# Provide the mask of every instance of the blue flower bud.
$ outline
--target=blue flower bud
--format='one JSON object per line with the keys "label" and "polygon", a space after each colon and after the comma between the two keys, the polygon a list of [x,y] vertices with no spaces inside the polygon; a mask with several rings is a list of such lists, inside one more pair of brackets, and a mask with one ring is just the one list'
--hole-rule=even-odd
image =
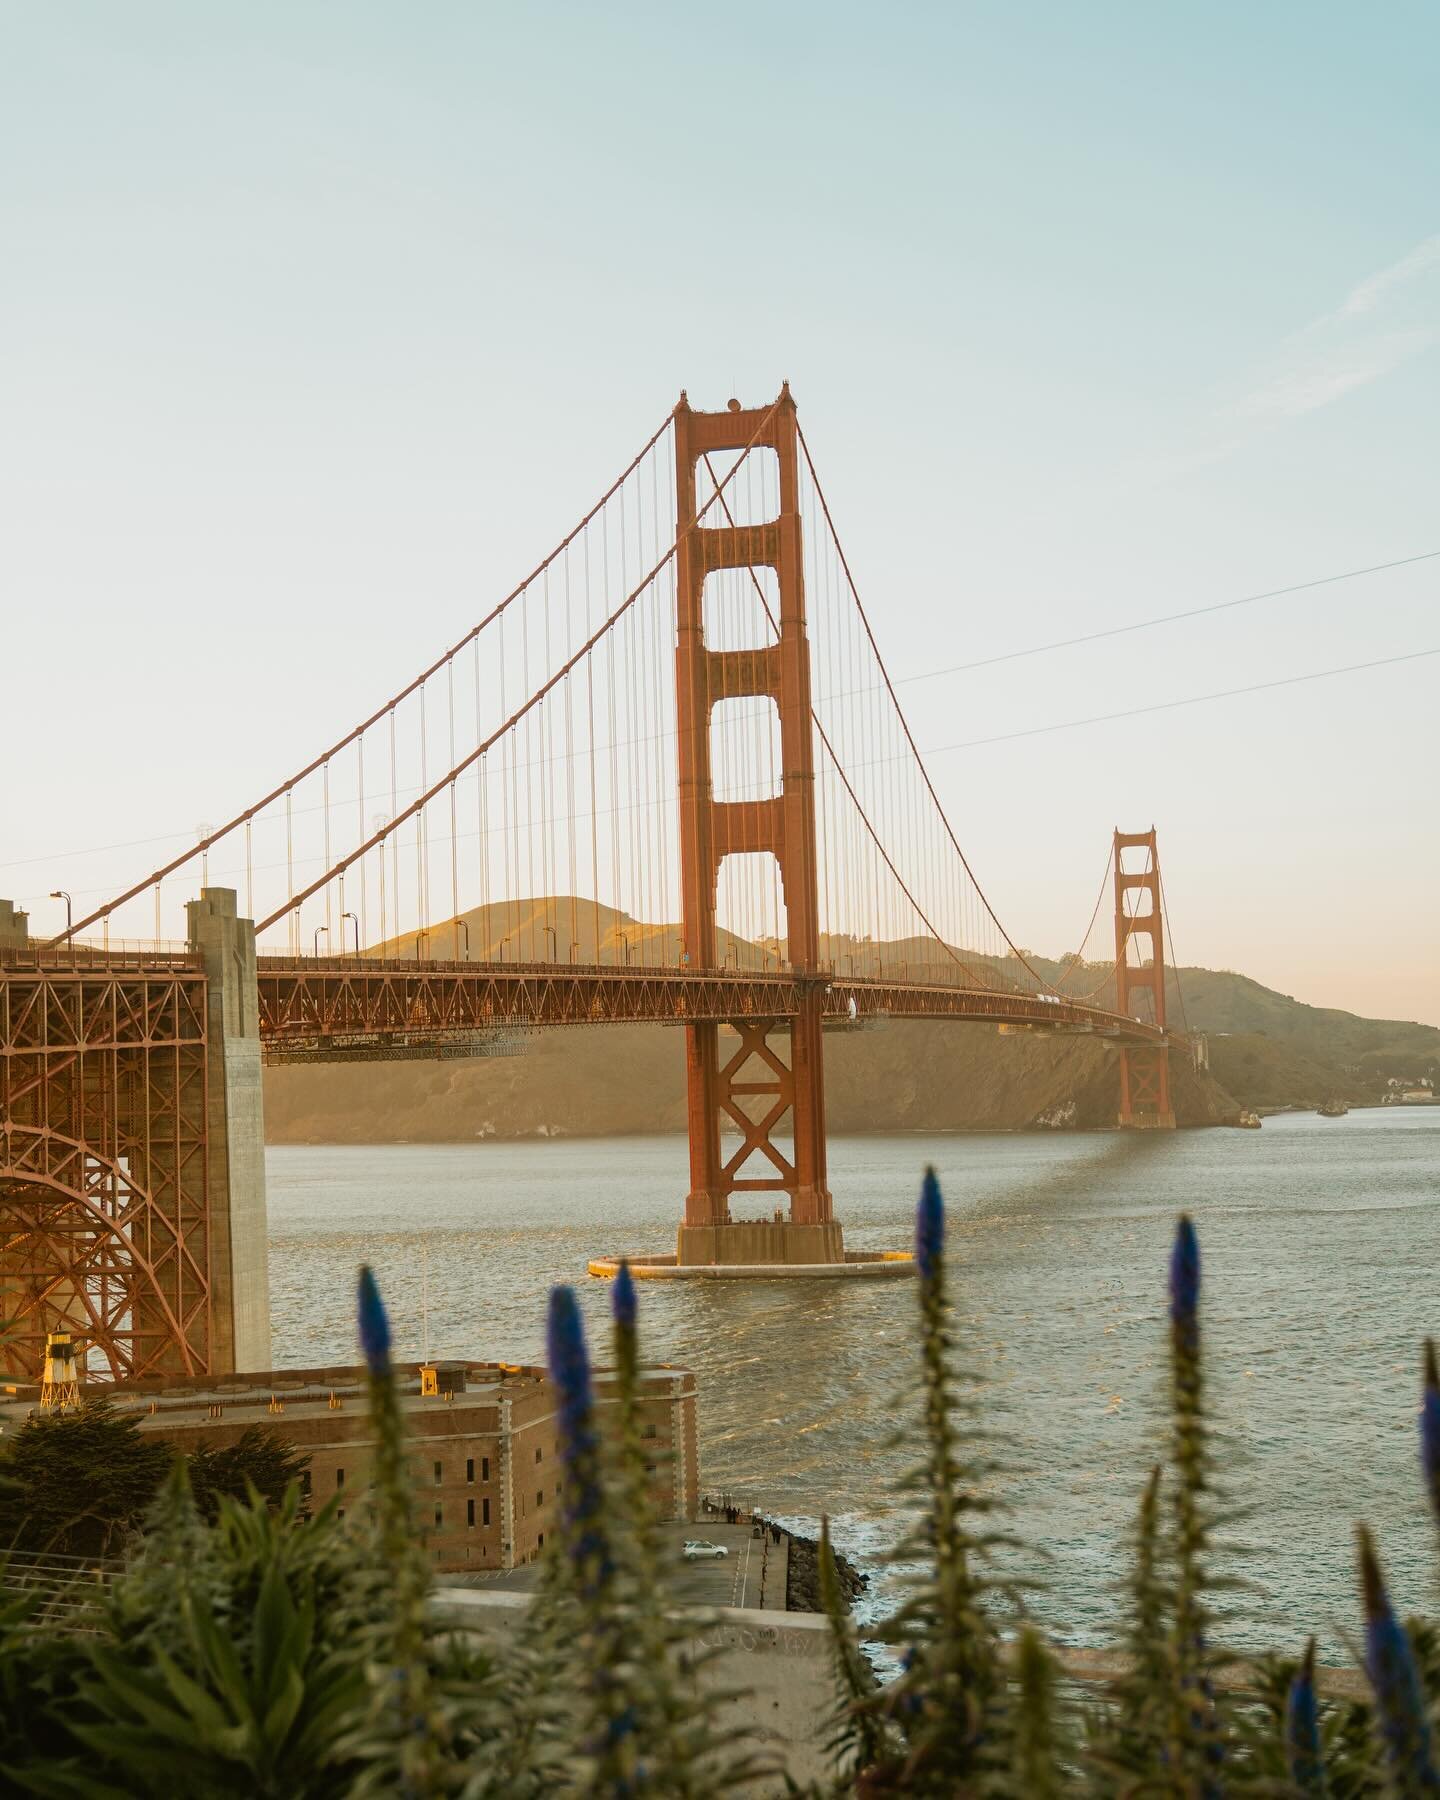
{"label": "blue flower bud", "polygon": [[1324,1762],[1319,1727],[1318,1703],[1315,1686],[1315,1639],[1311,1637],[1302,1664],[1292,1679],[1288,1692],[1285,1716],[1285,1745],[1287,1769],[1290,1781],[1299,1793],[1308,1796],[1323,1796],[1326,1790]]}
{"label": "blue flower bud", "polygon": [[1440,1369],[1434,1339],[1426,1339],[1424,1354],[1424,1382],[1420,1420],[1421,1457],[1422,1469],[1437,1521],[1440,1522]]}
{"label": "blue flower bud", "polygon": [[551,1292],[547,1334],[548,1361],[551,1378],[559,1395],[563,1455],[575,1427],[582,1419],[588,1422],[591,1409],[590,1369],[582,1322],[574,1291],[570,1286],[556,1285]]}
{"label": "blue flower bud", "polygon": [[926,1167],[916,1218],[916,1260],[921,1278],[927,1280],[933,1278],[940,1266],[943,1253],[944,1231],[944,1205],[937,1177],[933,1167]]}
{"label": "blue flower bud", "polygon": [[613,1315],[617,1325],[625,1329],[634,1329],[637,1317],[637,1299],[635,1285],[627,1260],[622,1259],[613,1287],[612,1296]]}
{"label": "blue flower bud", "polygon": [[1193,1223],[1187,1215],[1181,1215],[1177,1225],[1170,1262],[1169,1279],[1171,1324],[1187,1335],[1196,1329],[1201,1279],[1200,1254],[1198,1240]]}
{"label": "blue flower bud", "polygon": [[391,1334],[389,1323],[373,1272],[369,1265],[363,1265],[360,1272],[357,1299],[357,1320],[359,1341],[371,1374],[379,1378],[389,1372],[390,1364]]}
{"label": "blue flower bud", "polygon": [[1358,1528],[1361,1579],[1366,1623],[1365,1642],[1365,1670],[1376,1699],[1376,1710],[1386,1756],[1398,1792],[1440,1794],[1440,1776],[1433,1761],[1430,1726],[1410,1639],[1393,1612],[1369,1531],[1363,1526]]}
{"label": "blue flower bud", "polygon": [[591,1374],[580,1312],[573,1288],[559,1284],[551,1291],[547,1335],[549,1372],[558,1396],[559,1453],[565,1470],[564,1501],[568,1554],[581,1574],[582,1594],[589,1599],[609,1577],[611,1562],[603,1521],[603,1502],[599,1474],[599,1444],[594,1425]]}

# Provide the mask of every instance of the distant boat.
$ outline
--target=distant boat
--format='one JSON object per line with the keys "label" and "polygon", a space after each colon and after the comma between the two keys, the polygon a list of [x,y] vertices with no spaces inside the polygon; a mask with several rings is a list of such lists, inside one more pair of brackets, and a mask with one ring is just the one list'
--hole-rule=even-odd
{"label": "distant boat", "polygon": [[1329,1118],[1345,1116],[1348,1112],[1349,1108],[1344,1102],[1337,1099],[1330,1099],[1316,1109],[1318,1116]]}
{"label": "distant boat", "polygon": [[1239,1128],[1250,1129],[1260,1129],[1262,1124],[1261,1118],[1256,1112],[1248,1110],[1242,1110],[1236,1120],[1236,1124]]}

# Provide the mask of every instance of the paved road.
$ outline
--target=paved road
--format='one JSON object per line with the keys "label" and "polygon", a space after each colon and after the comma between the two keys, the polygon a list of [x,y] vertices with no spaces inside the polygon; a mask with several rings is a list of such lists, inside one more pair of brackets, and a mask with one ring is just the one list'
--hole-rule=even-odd
{"label": "paved road", "polygon": [[[707,1519],[694,1523],[668,1522],[661,1527],[662,1556],[670,1578],[672,1596],[676,1604],[720,1608],[760,1606],[762,1566],[766,1548],[765,1540],[752,1536],[750,1527]],[[437,1574],[440,1585],[473,1586],[523,1592],[533,1591],[539,1583],[540,1564],[534,1563],[513,1570],[491,1574]],[[687,1561],[680,1552],[686,1539],[702,1540],[723,1546],[728,1554],[722,1558]]]}

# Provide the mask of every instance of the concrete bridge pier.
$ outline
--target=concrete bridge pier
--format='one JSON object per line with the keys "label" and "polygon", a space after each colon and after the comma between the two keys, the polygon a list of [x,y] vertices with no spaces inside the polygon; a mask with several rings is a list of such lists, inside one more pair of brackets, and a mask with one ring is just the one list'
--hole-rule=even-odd
{"label": "concrete bridge pier", "polygon": [[202,888],[200,899],[187,903],[187,947],[202,958],[207,979],[207,1178],[211,1265],[211,1373],[262,1371],[272,1368],[268,1288],[268,1242],[258,990],[254,923],[238,916],[235,890]]}

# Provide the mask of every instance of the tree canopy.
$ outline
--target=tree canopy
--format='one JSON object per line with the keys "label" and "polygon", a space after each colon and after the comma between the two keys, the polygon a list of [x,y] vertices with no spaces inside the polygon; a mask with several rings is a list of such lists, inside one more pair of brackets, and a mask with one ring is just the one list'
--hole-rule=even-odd
{"label": "tree canopy", "polygon": [[37,1411],[13,1434],[0,1441],[0,1552],[12,1550],[49,1555],[101,1557],[117,1553],[126,1538],[139,1528],[175,1454],[166,1442],[141,1433],[137,1423],[104,1398],[86,1398],[77,1409],[58,1412]]}

